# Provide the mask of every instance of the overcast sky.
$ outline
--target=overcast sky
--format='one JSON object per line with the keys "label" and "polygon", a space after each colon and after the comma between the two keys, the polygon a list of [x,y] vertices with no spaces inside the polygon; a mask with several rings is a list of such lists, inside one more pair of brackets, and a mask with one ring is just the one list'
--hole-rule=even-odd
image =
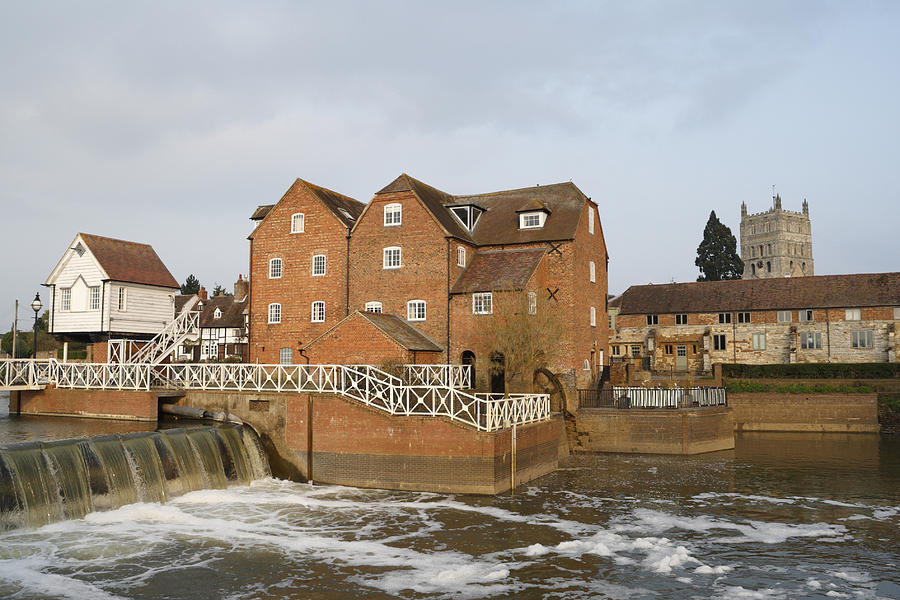
{"label": "overcast sky", "polygon": [[5,2],[0,21],[0,233],[5,252],[0,271],[0,326],[11,322],[15,297],[27,305],[78,231],[151,243],[180,283],[192,272],[210,289],[248,272],[248,217],[257,205],[276,202],[297,176],[364,201],[403,172],[452,194],[476,193],[571,180],[598,203],[610,256],[610,293],[620,293],[631,284],[695,281],[694,258],[711,209],[738,235],[741,201],[754,213],[768,209],[774,183],[787,210],[799,210],[804,197],[809,200],[816,274],[899,271],[900,160],[900,1],[582,2],[120,2],[105,2]]}

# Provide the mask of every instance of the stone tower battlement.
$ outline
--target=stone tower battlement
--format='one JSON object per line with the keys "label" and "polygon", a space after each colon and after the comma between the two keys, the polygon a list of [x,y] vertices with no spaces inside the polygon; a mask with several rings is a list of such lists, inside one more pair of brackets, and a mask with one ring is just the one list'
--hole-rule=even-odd
{"label": "stone tower battlement", "polygon": [[814,274],[814,264],[811,239],[811,226],[807,201],[803,200],[802,211],[783,210],[780,194],[773,197],[773,206],[766,211],[749,214],[745,202],[741,207],[740,242],[741,257],[744,263],[743,279],[760,278],[810,276]]}

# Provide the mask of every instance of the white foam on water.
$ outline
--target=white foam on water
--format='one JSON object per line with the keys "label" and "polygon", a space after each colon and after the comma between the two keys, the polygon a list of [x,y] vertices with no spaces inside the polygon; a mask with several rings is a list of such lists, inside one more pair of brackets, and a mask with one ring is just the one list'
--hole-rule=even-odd
{"label": "white foam on water", "polygon": [[820,589],[822,586],[821,582],[815,579],[811,578],[806,581],[806,585],[812,589]]}
{"label": "white foam on water", "polygon": [[835,590],[829,590],[825,595],[829,597],[840,598],[844,598],[849,597],[849,595],[845,593],[839,592]]}
{"label": "white foam on water", "polygon": [[677,577],[675,580],[685,584],[690,584],[692,581],[692,579],[687,577]]}
{"label": "white foam on water", "polygon": [[549,553],[550,549],[539,543],[528,546],[524,553],[527,556],[541,556]]}
{"label": "white foam on water", "polygon": [[0,560],[0,579],[17,584],[27,596],[40,595],[77,600],[125,600],[120,596],[108,593],[102,589],[88,582],[43,570],[51,566],[47,563],[43,563],[32,560]]}
{"label": "white foam on water", "polygon": [[885,520],[896,515],[900,512],[900,509],[896,508],[886,508],[882,509],[877,509],[873,511],[873,518],[877,520]]}
{"label": "white foam on water", "polygon": [[871,581],[871,577],[866,573],[858,570],[844,569],[846,570],[828,572],[829,574],[852,583],[868,583]]}
{"label": "white foam on water", "polygon": [[706,575],[721,575],[732,571],[733,567],[725,565],[717,566],[713,567],[708,565],[702,565],[694,569],[694,573]]}
{"label": "white foam on water", "polygon": [[799,524],[775,523],[751,520],[739,523],[717,518],[702,516],[698,517],[678,516],[648,509],[636,509],[632,512],[636,520],[631,524],[621,525],[625,529],[636,529],[656,533],[660,533],[673,529],[680,529],[704,533],[714,530],[732,530],[741,533],[739,537],[720,538],[715,541],[726,543],[757,542],[771,544],[782,543],[793,537],[822,537],[843,536],[847,529],[841,525],[832,525],[827,523]]}
{"label": "white foam on water", "polygon": [[768,600],[779,600],[787,597],[785,593],[775,590],[767,588],[759,590],[755,590],[747,589],[741,586],[726,586],[724,592],[716,597],[724,600],[737,599]]}
{"label": "white foam on water", "polygon": [[755,502],[761,502],[777,504],[796,504],[796,498],[777,498],[768,496],[756,495],[748,495],[737,493],[728,493],[707,492],[695,495],[692,498],[696,500],[717,500],[721,498],[729,498],[741,500],[747,500]]}

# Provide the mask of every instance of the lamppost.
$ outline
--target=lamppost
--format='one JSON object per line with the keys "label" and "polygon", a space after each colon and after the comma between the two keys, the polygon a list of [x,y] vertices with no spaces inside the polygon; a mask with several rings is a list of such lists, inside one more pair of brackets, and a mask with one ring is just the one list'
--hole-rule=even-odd
{"label": "lamppost", "polygon": [[39,293],[36,293],[35,299],[31,302],[31,307],[35,313],[35,317],[33,331],[33,358],[37,359],[36,358],[37,344],[37,337],[38,317],[39,313],[43,306],[41,301],[39,297]]}

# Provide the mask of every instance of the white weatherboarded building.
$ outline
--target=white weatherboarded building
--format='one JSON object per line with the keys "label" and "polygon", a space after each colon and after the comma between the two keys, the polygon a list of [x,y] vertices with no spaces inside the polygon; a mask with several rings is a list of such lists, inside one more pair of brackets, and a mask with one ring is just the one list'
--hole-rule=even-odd
{"label": "white weatherboarded building", "polygon": [[106,341],[110,338],[148,339],[159,332],[174,319],[174,295],[178,293],[179,285],[150,245],[79,233],[72,242],[44,284],[50,291],[50,309],[49,332],[67,339],[89,342]]}

